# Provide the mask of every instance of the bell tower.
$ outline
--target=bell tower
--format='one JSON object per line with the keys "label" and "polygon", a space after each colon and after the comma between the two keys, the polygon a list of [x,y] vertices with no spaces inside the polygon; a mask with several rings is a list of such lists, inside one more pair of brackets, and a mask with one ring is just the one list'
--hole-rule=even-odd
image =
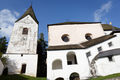
{"label": "bell tower", "polygon": [[17,20],[16,21],[14,25],[12,33],[10,39],[8,46],[7,51],[5,55],[6,56],[8,56],[8,73],[11,74],[22,74],[32,76],[36,76],[37,70],[37,63],[38,55],[36,54],[37,46],[38,29],[38,25],[39,23],[37,19],[33,10],[32,6],[30,6],[22,16]]}
{"label": "bell tower", "polygon": [[24,14],[15,22],[14,26],[10,40],[6,54],[7,53],[11,54],[9,53],[22,54],[36,54],[37,43],[38,27],[38,20],[37,20],[32,7],[31,5]]}

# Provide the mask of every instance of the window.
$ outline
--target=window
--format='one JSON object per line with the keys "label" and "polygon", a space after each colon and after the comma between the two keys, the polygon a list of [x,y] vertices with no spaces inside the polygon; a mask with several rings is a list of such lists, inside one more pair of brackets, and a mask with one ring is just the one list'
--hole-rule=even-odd
{"label": "window", "polygon": [[108,56],[109,61],[113,61],[113,56]]}
{"label": "window", "polygon": [[26,72],[26,64],[22,64],[21,73],[22,74]]}
{"label": "window", "polygon": [[110,42],[108,43],[109,47],[113,46],[112,42]]}
{"label": "window", "polygon": [[69,35],[67,34],[65,34],[61,37],[64,42],[68,42],[69,40]]}
{"label": "window", "polygon": [[77,61],[76,56],[74,52],[69,52],[67,55],[67,63],[68,65],[77,64]]}
{"label": "window", "polygon": [[23,57],[23,54],[21,54],[21,57]]}
{"label": "window", "polygon": [[28,33],[28,28],[23,28],[23,30],[22,34],[27,35]]}
{"label": "window", "polygon": [[62,61],[60,60],[55,60],[54,62],[53,60],[52,67],[53,70],[58,69],[62,69]]}
{"label": "window", "polygon": [[99,52],[102,51],[102,47],[98,47],[98,50]]}
{"label": "window", "polygon": [[91,33],[87,33],[85,36],[85,37],[87,40],[91,40],[92,38],[91,39],[92,34]]}
{"label": "window", "polygon": [[91,56],[91,54],[92,53],[88,52],[86,54],[87,57]]}

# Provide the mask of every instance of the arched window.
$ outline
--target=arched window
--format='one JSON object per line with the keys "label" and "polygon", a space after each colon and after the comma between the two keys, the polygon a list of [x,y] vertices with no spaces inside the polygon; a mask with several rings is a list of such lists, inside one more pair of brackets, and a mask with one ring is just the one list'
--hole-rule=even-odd
{"label": "arched window", "polygon": [[23,28],[23,30],[22,34],[27,35],[28,33],[28,28]]}
{"label": "arched window", "polygon": [[91,36],[93,35],[91,33],[87,33],[85,36],[85,37],[87,40],[91,40],[93,38]]}
{"label": "arched window", "polygon": [[63,80],[65,79],[60,77],[56,79],[54,80]]}
{"label": "arched window", "polygon": [[53,70],[58,69],[62,69],[62,61],[60,60],[55,60],[54,62],[53,60],[52,67]]}
{"label": "arched window", "polygon": [[72,73],[69,78],[69,80],[80,80],[79,75],[79,74],[75,72],[76,73]]}
{"label": "arched window", "polygon": [[62,35],[61,39],[65,42],[68,42],[69,40],[69,35],[67,34],[63,34],[65,35]]}
{"label": "arched window", "polygon": [[76,56],[74,52],[69,52],[67,55],[67,63],[68,65],[77,64],[77,61]]}

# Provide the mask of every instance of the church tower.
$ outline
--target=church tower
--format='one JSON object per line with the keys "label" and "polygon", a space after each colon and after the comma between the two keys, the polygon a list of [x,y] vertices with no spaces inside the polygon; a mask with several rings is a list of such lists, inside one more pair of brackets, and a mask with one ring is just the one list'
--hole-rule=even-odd
{"label": "church tower", "polygon": [[30,6],[22,16],[15,22],[13,30],[11,36],[8,46],[6,54],[8,57],[8,70],[9,74],[23,74],[32,76],[36,76],[37,66],[37,59],[38,57],[36,53],[37,48],[37,44],[38,30],[38,25],[39,23],[37,19],[33,10],[32,6]]}

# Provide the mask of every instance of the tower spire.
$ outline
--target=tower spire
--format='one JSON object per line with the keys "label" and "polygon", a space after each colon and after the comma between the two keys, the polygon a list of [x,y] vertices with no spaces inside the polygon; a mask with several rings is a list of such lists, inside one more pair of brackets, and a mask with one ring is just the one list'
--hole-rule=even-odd
{"label": "tower spire", "polygon": [[34,11],[32,7],[32,5],[30,5],[30,6],[22,16],[17,20],[15,21],[17,22],[22,19],[28,15],[29,15],[34,19],[37,24],[39,23],[35,15]]}

